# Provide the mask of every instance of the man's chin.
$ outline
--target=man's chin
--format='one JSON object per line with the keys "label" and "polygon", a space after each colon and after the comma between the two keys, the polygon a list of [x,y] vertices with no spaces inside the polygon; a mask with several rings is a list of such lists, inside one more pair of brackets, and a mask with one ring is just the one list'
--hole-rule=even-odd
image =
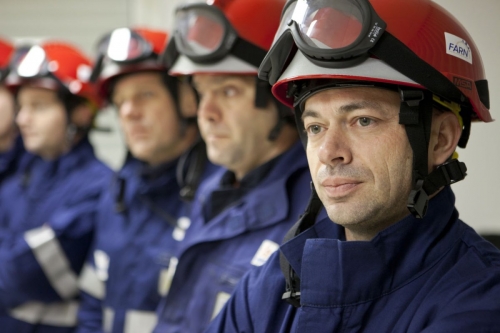
{"label": "man's chin", "polygon": [[31,142],[28,140],[24,140],[23,143],[26,150],[32,154],[36,155],[40,155],[39,154],[42,149],[41,150],[41,145],[35,142]]}
{"label": "man's chin", "polygon": [[150,151],[149,147],[148,147],[144,145],[134,145],[129,147],[129,150],[133,157],[134,157],[139,160],[143,161],[147,161],[152,157],[152,153]]}
{"label": "man's chin", "polygon": [[367,215],[365,211],[361,208],[354,207],[345,202],[343,203],[338,203],[331,205],[325,207],[329,218],[335,223],[343,226],[356,225],[362,221],[366,220]]}
{"label": "man's chin", "polygon": [[207,155],[210,161],[215,164],[220,165],[224,165],[226,160],[227,160],[227,151],[226,154],[218,148],[211,147],[207,146]]}

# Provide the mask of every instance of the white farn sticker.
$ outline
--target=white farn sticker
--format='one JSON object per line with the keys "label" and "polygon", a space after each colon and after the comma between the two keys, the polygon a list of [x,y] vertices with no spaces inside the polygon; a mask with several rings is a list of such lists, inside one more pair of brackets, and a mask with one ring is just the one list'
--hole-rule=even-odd
{"label": "white farn sticker", "polygon": [[446,48],[446,53],[466,61],[471,64],[473,63],[472,55],[472,51],[468,43],[464,39],[449,33],[445,32]]}

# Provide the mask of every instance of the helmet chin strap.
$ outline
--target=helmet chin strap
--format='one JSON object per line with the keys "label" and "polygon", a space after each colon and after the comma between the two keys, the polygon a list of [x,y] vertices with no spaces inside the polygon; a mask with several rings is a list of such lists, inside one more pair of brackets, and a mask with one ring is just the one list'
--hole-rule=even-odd
{"label": "helmet chin strap", "polygon": [[260,108],[266,108],[270,100],[274,102],[276,106],[277,110],[277,120],[275,126],[271,130],[268,136],[268,140],[272,142],[276,140],[280,134],[281,130],[287,121],[285,117],[291,116],[290,111],[288,111],[286,106],[283,105],[275,99],[271,92],[271,87],[268,82],[260,79],[256,76],[255,88],[255,99],[254,103],[255,107]]}
{"label": "helmet chin strap", "polygon": [[465,178],[467,169],[464,163],[457,160],[453,159],[439,166],[429,174],[428,169],[428,153],[431,129],[433,108],[433,94],[429,91],[401,88],[399,88],[401,103],[399,117],[399,123],[404,125],[413,153],[412,189],[407,202],[407,207],[412,214],[417,218],[423,218],[427,211],[429,199],[432,195],[438,192],[440,188],[452,184]]}
{"label": "helmet chin strap", "polygon": [[180,102],[180,98],[181,100],[179,85],[181,84],[178,78],[170,76],[165,72],[161,74],[162,76],[162,80],[173,100],[174,104],[175,111],[177,115],[179,120],[180,132],[180,136],[183,137],[186,135],[187,129],[190,125],[196,123],[196,118],[183,117]]}

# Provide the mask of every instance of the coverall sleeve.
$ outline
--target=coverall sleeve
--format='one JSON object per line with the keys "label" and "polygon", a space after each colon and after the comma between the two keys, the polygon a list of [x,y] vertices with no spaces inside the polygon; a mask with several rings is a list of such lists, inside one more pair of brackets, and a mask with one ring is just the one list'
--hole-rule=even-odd
{"label": "coverall sleeve", "polygon": [[105,295],[105,284],[98,276],[94,264],[92,252],[89,252],[87,263],[84,266],[80,275],[79,284],[81,299],[80,308],[78,314],[78,325],[76,333],[103,333],[103,319],[102,314],[103,312],[102,301]]}
{"label": "coverall sleeve", "polygon": [[0,245],[0,305],[11,308],[30,301],[49,302],[72,299],[79,294],[77,282],[79,273],[87,255],[92,237],[96,204],[100,191],[86,191],[84,195],[75,196],[71,201],[55,211],[48,222],[42,226],[20,233],[12,233],[9,237],[5,237]]}

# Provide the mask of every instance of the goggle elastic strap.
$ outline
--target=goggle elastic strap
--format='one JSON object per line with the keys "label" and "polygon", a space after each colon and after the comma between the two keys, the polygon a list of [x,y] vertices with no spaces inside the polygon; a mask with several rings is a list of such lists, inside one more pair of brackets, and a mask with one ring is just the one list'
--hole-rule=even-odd
{"label": "goggle elastic strap", "polygon": [[180,54],[176,46],[176,42],[174,38],[173,38],[168,42],[167,46],[159,58],[159,63],[163,65],[167,68],[172,68],[174,64],[178,58]]}
{"label": "goggle elastic strap", "polygon": [[[288,231],[283,240],[283,244],[290,240],[315,224],[316,218],[323,206],[323,205],[316,192],[313,184],[311,181],[311,195],[305,211],[300,217],[298,222],[296,222],[292,228]],[[300,278],[293,269],[284,255],[280,251],[280,267],[286,281],[286,290],[282,297],[282,299],[286,301],[295,307],[300,307]]]}
{"label": "goggle elastic strap", "polygon": [[463,93],[447,78],[433,67],[418,57],[413,51],[387,31],[381,37],[378,42],[369,52],[393,68],[404,75],[423,86],[428,90],[439,96],[446,96],[448,100],[459,102],[463,104],[467,103],[467,99]]}
{"label": "goggle elastic strap", "polygon": [[252,65],[257,68],[259,67],[262,61],[266,55],[267,51],[239,37],[238,37],[233,47],[230,51],[231,54],[244,61]]}
{"label": "goggle elastic strap", "polygon": [[103,64],[105,57],[105,55],[104,54],[100,54],[97,59],[95,63],[91,74],[89,80],[92,83],[96,83],[101,73],[103,68]]}
{"label": "goggle elastic strap", "polygon": [[[239,59],[244,61],[258,68],[266,55],[267,51],[241,38],[237,37],[232,49],[227,52],[233,55]],[[160,62],[167,68],[172,68],[178,58],[182,53],[178,50],[175,39],[172,39],[167,46],[160,58]],[[188,55],[184,55],[194,62],[201,64],[207,64],[214,63],[222,59],[219,57],[212,57],[208,56],[197,58]]]}

